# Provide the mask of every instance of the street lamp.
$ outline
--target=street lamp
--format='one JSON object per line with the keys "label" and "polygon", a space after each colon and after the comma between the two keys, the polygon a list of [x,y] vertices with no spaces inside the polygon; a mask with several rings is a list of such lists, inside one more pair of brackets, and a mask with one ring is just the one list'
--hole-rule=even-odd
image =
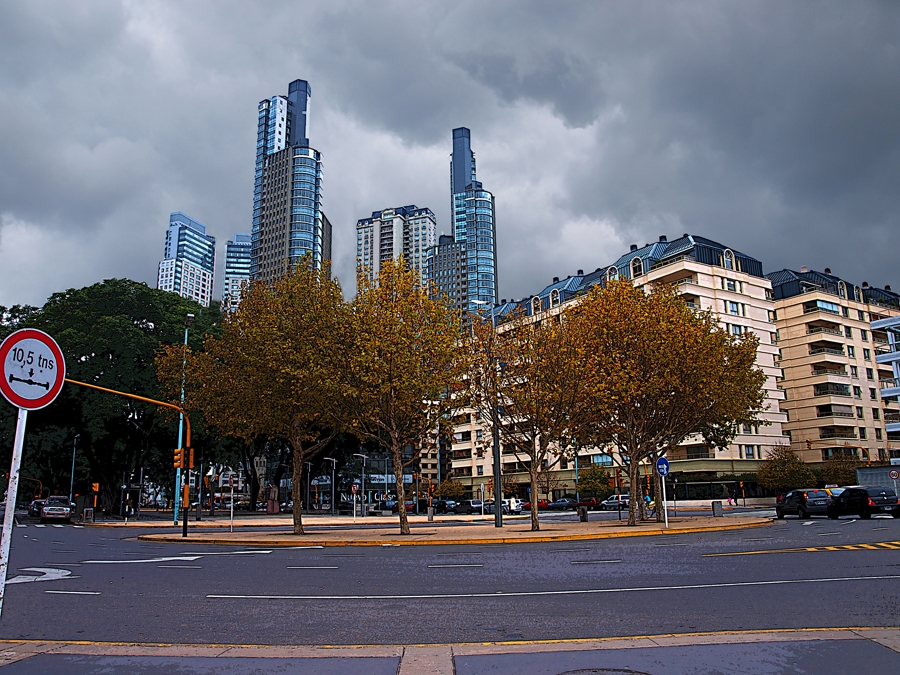
{"label": "street lamp", "polygon": [[[494,513],[495,527],[502,528],[502,503],[503,493],[502,489],[501,456],[499,436],[499,416],[497,395],[497,388],[495,385],[494,398],[492,408],[492,445],[494,493]],[[497,328],[497,315],[496,306],[492,306],[491,313],[492,327],[495,333]],[[488,306],[492,304],[481,300],[472,300],[472,304]],[[494,378],[498,377],[495,371]]]}
{"label": "street lamp", "polygon": [[[355,453],[353,456],[362,458],[363,461],[361,479],[361,487],[360,491],[362,496],[361,516],[365,516],[366,507],[365,478],[365,470],[366,460],[368,459],[367,455],[359,453]],[[354,512],[355,510],[355,503],[354,505]]]}
{"label": "street lamp", "polygon": [[74,471],[76,451],[77,445],[77,441],[81,434],[76,434],[73,441],[73,449],[70,479],[69,504],[73,503],[72,502],[73,496],[73,489]]}
{"label": "street lamp", "polygon": [[305,498],[305,502],[307,515],[309,515],[310,511],[310,488],[311,470],[312,466],[311,462],[304,462],[307,468],[307,489]]}
{"label": "street lamp", "polygon": [[[184,406],[185,395],[184,391],[185,385],[186,357],[189,329],[195,317],[194,313],[187,313],[185,320],[185,324],[183,356],[182,382],[180,399],[182,411]],[[176,468],[175,496],[173,512],[174,519],[174,523],[177,527],[179,516],[179,510],[182,495],[181,486],[182,479],[181,472],[181,468]],[[183,437],[184,415],[180,412],[179,417],[178,447],[183,448]],[[184,506],[186,512],[187,507]]]}
{"label": "street lamp", "polygon": [[335,515],[335,479],[336,459],[335,459],[326,456],[325,460],[332,462],[332,469],[331,492],[331,507],[332,515]]}

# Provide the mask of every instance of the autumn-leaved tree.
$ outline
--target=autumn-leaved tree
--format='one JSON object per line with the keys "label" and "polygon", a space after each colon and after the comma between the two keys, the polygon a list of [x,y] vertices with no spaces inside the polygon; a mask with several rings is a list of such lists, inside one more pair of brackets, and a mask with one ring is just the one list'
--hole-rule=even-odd
{"label": "autumn-leaved tree", "polygon": [[837,485],[839,486],[857,484],[857,479],[856,468],[862,465],[854,456],[845,454],[834,454],[824,464],[821,469],[821,479],[828,485]]}
{"label": "autumn-leaved tree", "polygon": [[335,436],[338,402],[335,390],[336,377],[330,368],[340,361],[339,327],[344,323],[345,307],[338,281],[330,278],[326,270],[317,270],[307,256],[287,274],[272,282],[255,281],[245,290],[238,309],[227,314],[220,339],[208,335],[201,351],[187,351],[178,346],[161,349],[157,359],[158,375],[172,400],[180,394],[184,366],[185,405],[188,409],[202,412],[209,423],[226,435],[250,443],[260,438],[279,438],[291,443],[293,468],[294,532],[302,535],[302,475],[304,462],[322,449]]}
{"label": "autumn-leaved tree", "polygon": [[415,463],[423,449],[437,442],[437,434],[443,418],[451,405],[451,393],[459,384],[465,371],[465,354],[459,344],[459,324],[456,315],[444,301],[432,298],[421,282],[419,272],[407,268],[405,260],[382,262],[377,279],[371,280],[361,273],[357,280],[357,295],[351,304],[347,320],[341,328],[345,347],[341,361],[333,370],[338,373],[343,420],[349,430],[361,439],[372,441],[389,452],[393,459],[399,509],[401,534],[409,534],[402,469]]}
{"label": "autumn-leaved tree", "polygon": [[610,487],[610,473],[603,467],[592,463],[588,468],[581,471],[577,482],[578,488],[582,496],[587,492],[591,493],[595,496],[601,498],[607,496],[612,491]]}
{"label": "autumn-leaved tree", "polygon": [[[640,484],[640,464],[646,461],[650,464],[693,434],[715,435],[715,441],[721,443],[742,424],[760,423],[759,415],[763,408],[765,375],[756,365],[758,338],[752,332],[737,337],[728,333],[711,312],[694,312],[670,285],[656,285],[649,294],[627,281],[611,281],[604,289],[596,285],[577,306],[567,312],[578,336],[578,359],[585,364],[586,404],[580,408],[579,442],[613,446],[626,464],[633,493]],[[637,499],[630,500],[628,525],[637,524]]]}
{"label": "autumn-leaved tree", "polygon": [[465,492],[465,487],[459,480],[453,479],[446,479],[438,485],[434,492],[435,496],[443,498],[454,497],[461,497]]}
{"label": "autumn-leaved tree", "polygon": [[493,430],[495,405],[497,409],[497,428],[506,451],[512,450],[528,470],[531,490],[531,530],[540,530],[537,497],[542,486],[547,494],[554,489],[556,480],[555,465],[562,450],[567,447],[573,436],[572,420],[581,399],[583,379],[574,336],[566,316],[517,314],[496,329],[487,317],[475,317],[471,323],[470,346],[473,362],[468,380],[467,403],[479,413],[486,426]]}
{"label": "autumn-leaved tree", "polygon": [[781,492],[792,489],[813,486],[816,481],[816,476],[809,466],[801,461],[788,445],[775,447],[766,459],[759,467],[757,474],[757,480],[763,487]]}

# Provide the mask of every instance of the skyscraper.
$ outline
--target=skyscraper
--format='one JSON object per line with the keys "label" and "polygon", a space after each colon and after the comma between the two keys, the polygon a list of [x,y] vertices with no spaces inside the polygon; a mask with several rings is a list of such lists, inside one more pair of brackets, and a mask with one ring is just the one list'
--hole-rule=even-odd
{"label": "skyscraper", "polygon": [[430,209],[410,205],[373,212],[371,217],[357,220],[357,270],[364,270],[369,279],[377,278],[382,262],[391,259],[397,260],[402,254],[408,266],[418,271],[423,282],[427,281],[427,272],[426,257],[429,250],[435,243],[436,218]]}
{"label": "skyscraper", "polygon": [[215,260],[215,238],[206,234],[205,226],[181,212],[172,212],[170,216],[169,228],[166,233],[164,259],[159,263],[157,288],[163,290],[177,293],[183,297],[192,299],[204,306],[209,306],[212,298]]}
{"label": "skyscraper", "polygon": [[251,252],[251,234],[235,233],[233,240],[227,241],[226,248],[223,296],[223,310],[235,310],[239,304],[242,290],[249,282],[250,276]]}
{"label": "skyscraper", "polygon": [[327,265],[331,246],[331,226],[322,210],[322,154],[310,146],[308,138],[308,111],[311,89],[307,81],[295,80],[289,84],[288,96],[278,95],[260,102],[258,108],[258,129],[251,245],[250,277],[256,279],[273,279],[286,272],[305,254],[311,255],[317,267]]}
{"label": "skyscraper", "polygon": [[[451,211],[453,226],[452,237],[442,236],[430,253],[428,262],[429,278],[438,293],[449,297],[457,311],[474,313],[496,304],[498,299],[495,206],[494,196],[476,178],[476,163],[470,140],[470,130],[466,128],[453,129],[453,151],[451,159]],[[458,268],[451,270],[446,264],[453,259],[458,261]]]}

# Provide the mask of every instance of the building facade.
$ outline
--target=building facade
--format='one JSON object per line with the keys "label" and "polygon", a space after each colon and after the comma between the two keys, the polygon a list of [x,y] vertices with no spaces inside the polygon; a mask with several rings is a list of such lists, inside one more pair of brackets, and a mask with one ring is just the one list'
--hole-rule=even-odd
{"label": "building facade", "polygon": [[[438,243],[429,253],[427,268],[433,270],[429,279],[437,294],[448,297],[454,308],[461,313],[474,313],[497,304],[498,296],[495,201],[494,197],[476,178],[475,155],[471,148],[470,130],[466,128],[453,129],[453,151],[451,159],[451,201],[452,235],[442,235]],[[461,259],[455,273],[436,276],[437,271],[449,272],[440,264],[459,257],[461,252]]]}
{"label": "building facade", "polygon": [[[670,243],[663,235],[658,242],[640,247],[633,245],[630,251],[612,263],[585,274],[582,270],[564,279],[554,278],[552,283],[535,295],[518,300],[502,301],[494,310],[500,325],[516,311],[538,318],[555,315],[574,305],[590,286],[604,285],[613,279],[626,279],[638,286],[650,288],[657,283],[674,283],[689,306],[713,312],[726,330],[735,335],[751,332],[758,336],[757,364],[766,375],[764,410],[759,417],[769,424],[742,427],[727,448],[717,448],[708,446],[700,436],[691,437],[667,455],[673,473],[685,484],[698,477],[737,475],[755,472],[774,447],[790,443],[781,430],[786,418],[779,408],[784,394],[777,384],[782,371],[775,364],[777,354],[774,298],[771,283],[763,274],[762,264],[756,259],[705,238],[686,234]],[[474,411],[464,411],[457,417],[452,450],[454,476],[475,491],[482,483],[488,483],[493,472],[490,431]],[[576,471],[591,465],[619,466],[619,459],[611,448],[577,448],[577,459],[558,458],[550,463],[553,471],[551,497],[575,492]],[[528,476],[515,453],[503,447],[501,453],[502,473],[517,485],[520,496],[525,497]]]}
{"label": "building facade", "polygon": [[357,220],[357,251],[356,262],[357,270],[371,280],[377,279],[382,263],[387,260],[397,260],[402,255],[407,265],[418,272],[423,283],[427,282],[427,253],[435,244],[436,218],[430,209],[410,205],[373,212],[371,217]]}
{"label": "building facade", "polygon": [[164,259],[159,263],[157,288],[178,294],[208,307],[212,299],[213,293],[215,265],[215,238],[206,234],[206,227],[202,224],[181,212],[170,213],[170,222],[166,234],[164,253]]}
{"label": "building facade", "polygon": [[252,223],[250,276],[254,279],[272,280],[285,273],[305,255],[310,255],[318,268],[330,264],[331,246],[331,226],[322,209],[322,154],[310,146],[308,136],[308,109],[312,90],[306,81],[296,80],[290,83],[287,96],[275,96],[259,103],[253,215]]}
{"label": "building facade", "polygon": [[250,278],[251,250],[251,234],[236,233],[233,239],[227,242],[225,254],[225,263],[222,306],[225,311],[233,310],[238,307],[242,291],[249,282]]}
{"label": "building facade", "polygon": [[821,463],[835,455],[850,455],[865,459],[885,459],[900,446],[900,442],[892,442],[886,429],[887,420],[897,415],[897,400],[884,396],[882,385],[895,377],[889,364],[877,360],[889,343],[886,331],[872,327],[900,313],[900,297],[886,289],[870,288],[868,284],[856,285],[833,274],[828,268],[820,272],[801,267],[800,271],[785,269],[768,275],[774,290],[779,364],[784,374],[779,385],[787,394],[781,408],[789,417],[784,426],[796,454],[808,463]]}
{"label": "building facade", "polygon": [[892,464],[900,462],[900,414],[895,406],[900,398],[900,317],[894,316],[889,318],[879,319],[872,322],[871,326],[874,339],[881,334],[888,342],[880,340],[876,343],[876,361],[880,368],[890,368],[891,376],[880,380],[879,384],[882,401],[892,401],[891,409],[884,411],[885,432],[889,443],[889,456]]}

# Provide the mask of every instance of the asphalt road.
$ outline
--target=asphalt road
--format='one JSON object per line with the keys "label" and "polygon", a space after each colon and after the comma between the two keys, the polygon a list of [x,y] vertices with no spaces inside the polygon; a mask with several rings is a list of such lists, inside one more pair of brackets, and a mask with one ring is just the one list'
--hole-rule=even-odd
{"label": "asphalt road", "polygon": [[[404,644],[603,637],[702,631],[853,626],[895,626],[900,624],[900,549],[900,538],[900,519],[798,521],[792,518],[768,527],[738,531],[548,544],[473,546],[244,550],[224,547],[184,546],[136,541],[136,531],[31,525],[15,528],[7,593],[0,625],[1,638],[157,642],[265,644]],[[713,555],[797,547],[830,547],[837,550],[721,556]]]}

